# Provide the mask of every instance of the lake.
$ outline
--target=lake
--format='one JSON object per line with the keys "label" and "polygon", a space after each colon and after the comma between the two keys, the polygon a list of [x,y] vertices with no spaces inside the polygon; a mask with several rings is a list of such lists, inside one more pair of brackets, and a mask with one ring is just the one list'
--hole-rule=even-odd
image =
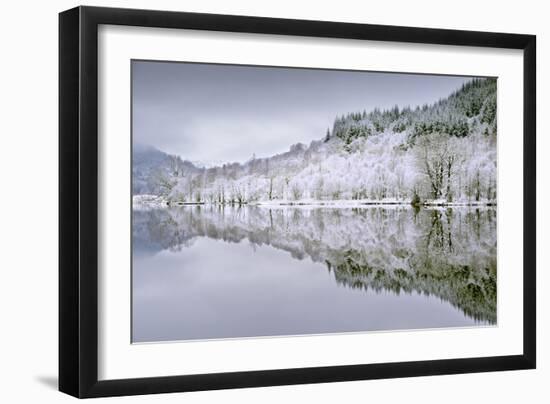
{"label": "lake", "polygon": [[407,206],[337,208],[306,206],[286,207],[205,205],[133,210],[132,303],[132,342],[145,342],[334,333],[495,325],[497,320],[497,254],[496,211],[494,207],[414,208]]}

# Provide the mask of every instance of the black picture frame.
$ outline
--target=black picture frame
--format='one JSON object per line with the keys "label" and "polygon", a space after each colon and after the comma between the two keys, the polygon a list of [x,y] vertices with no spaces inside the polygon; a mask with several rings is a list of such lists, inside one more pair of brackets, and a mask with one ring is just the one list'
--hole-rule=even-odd
{"label": "black picture frame", "polygon": [[[528,35],[417,28],[318,21],[110,8],[78,7],[60,13],[59,18],[59,390],[79,398],[283,385],[494,371],[536,368],[536,209],[536,36]],[[523,167],[524,171],[523,208],[523,354],[506,356],[288,369],[114,380],[98,381],[98,107],[98,28],[101,24],[285,35],[447,45],[518,49],[523,51],[524,68],[523,87],[523,140],[524,144]]]}

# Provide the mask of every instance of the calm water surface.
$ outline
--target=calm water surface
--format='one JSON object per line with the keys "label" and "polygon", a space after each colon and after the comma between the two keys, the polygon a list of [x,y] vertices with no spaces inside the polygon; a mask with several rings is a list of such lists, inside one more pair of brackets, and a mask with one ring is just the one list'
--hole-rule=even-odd
{"label": "calm water surface", "polygon": [[490,325],[496,324],[496,210],[491,208],[415,209],[408,207],[381,208],[257,207],[186,206],[133,211],[133,342],[142,342],[387,330]]}

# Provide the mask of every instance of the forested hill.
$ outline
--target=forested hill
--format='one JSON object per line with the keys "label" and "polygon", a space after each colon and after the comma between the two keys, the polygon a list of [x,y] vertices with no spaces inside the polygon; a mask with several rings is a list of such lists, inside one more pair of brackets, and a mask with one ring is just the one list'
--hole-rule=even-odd
{"label": "forested hill", "polygon": [[362,138],[388,131],[395,133],[407,132],[408,136],[407,141],[411,146],[418,137],[434,133],[445,134],[456,137],[464,137],[479,131],[486,135],[496,135],[496,79],[474,79],[465,84],[456,92],[432,105],[426,104],[415,109],[405,108],[401,110],[396,106],[391,109],[383,111],[376,109],[368,113],[365,111],[352,113],[336,118],[332,131],[327,133],[326,139],[336,136],[342,140],[347,145],[351,144],[355,139]]}
{"label": "forested hill", "polygon": [[411,108],[352,112],[336,118],[332,127],[316,141],[306,145],[299,143],[291,146],[287,152],[266,158],[252,158],[244,164],[232,163],[206,168],[150,148],[134,147],[133,162],[133,194],[154,194],[170,202],[199,203],[309,203],[317,201],[382,201],[456,203],[496,203],[496,111],[497,79],[472,79],[446,98],[429,105]]}

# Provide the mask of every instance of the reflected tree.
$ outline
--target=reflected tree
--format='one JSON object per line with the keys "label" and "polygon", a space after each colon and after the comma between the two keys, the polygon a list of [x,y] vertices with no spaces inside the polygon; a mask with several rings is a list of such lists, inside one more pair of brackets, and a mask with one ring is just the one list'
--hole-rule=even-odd
{"label": "reflected tree", "polygon": [[190,206],[134,211],[133,220],[134,251],[150,254],[167,249],[176,250],[190,246],[198,237],[206,237],[231,243],[238,243],[245,240],[255,247],[266,245],[288,252],[295,259],[309,259],[324,265],[338,283],[347,287],[366,291],[417,294],[436,296],[450,303],[472,318],[491,323],[496,323],[497,280],[496,239],[496,210],[490,207],[480,208],[426,209],[398,207],[392,208],[371,207],[347,209],[282,207],[268,208],[245,206],[210,205],[205,207]]}

